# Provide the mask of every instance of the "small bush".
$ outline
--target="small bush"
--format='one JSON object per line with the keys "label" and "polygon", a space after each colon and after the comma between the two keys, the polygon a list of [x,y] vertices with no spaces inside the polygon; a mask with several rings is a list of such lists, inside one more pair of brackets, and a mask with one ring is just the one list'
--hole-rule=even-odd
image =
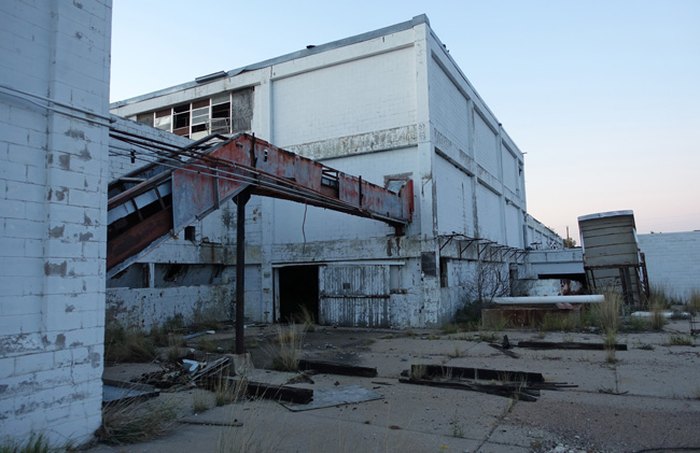
{"label": "small bush", "polygon": [[127,329],[120,325],[114,324],[105,328],[105,361],[110,362],[151,362],[156,356],[157,352],[153,341],[142,332],[135,329]]}
{"label": "small bush", "polygon": [[651,324],[649,320],[645,318],[641,317],[634,316],[630,316],[627,320],[624,326],[624,329],[629,332],[642,332],[647,331],[651,329]]}

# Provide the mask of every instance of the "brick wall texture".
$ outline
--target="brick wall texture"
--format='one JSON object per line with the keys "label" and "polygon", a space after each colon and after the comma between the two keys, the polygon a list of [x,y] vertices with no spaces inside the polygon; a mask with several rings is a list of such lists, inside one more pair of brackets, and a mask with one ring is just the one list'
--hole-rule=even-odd
{"label": "brick wall texture", "polygon": [[[0,438],[21,441],[31,433],[43,434],[53,445],[78,444],[91,438],[101,419],[106,230],[106,190],[108,179],[108,119],[109,57],[111,30],[111,0],[9,0],[0,2],[0,196]],[[47,104],[46,97],[65,106]]]}

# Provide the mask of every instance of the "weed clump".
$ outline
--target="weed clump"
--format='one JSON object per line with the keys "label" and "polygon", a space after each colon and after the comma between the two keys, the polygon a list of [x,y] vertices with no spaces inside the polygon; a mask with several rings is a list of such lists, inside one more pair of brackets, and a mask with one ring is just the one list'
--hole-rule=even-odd
{"label": "weed clump", "polygon": [[173,425],[176,415],[174,408],[170,405],[159,402],[152,404],[142,403],[132,400],[126,400],[107,404],[103,408],[102,424],[95,434],[100,441],[114,445],[130,444],[154,438],[163,435]]}
{"label": "weed clump", "polygon": [[685,335],[670,335],[668,344],[671,346],[694,346],[694,342],[692,337]]}
{"label": "weed clump", "polygon": [[48,453],[52,450],[43,434],[32,434],[28,440],[23,444],[11,442],[0,444],[0,453]]}
{"label": "weed clump", "polygon": [[143,332],[139,330],[125,328],[118,324],[105,327],[105,361],[110,362],[150,362],[156,357],[157,353],[156,348],[152,340]]}
{"label": "weed clump", "polygon": [[615,352],[616,336],[618,331],[619,321],[619,316],[622,303],[620,293],[609,291],[605,293],[604,301],[596,307],[598,319],[600,323],[600,327],[603,333],[606,353],[606,361],[609,363],[616,363]]}
{"label": "weed clump", "polygon": [[272,360],[272,368],[279,371],[297,371],[300,358],[303,346],[303,341],[306,333],[306,329],[304,325],[289,324],[285,327],[278,324],[275,339],[275,343],[271,350]]}

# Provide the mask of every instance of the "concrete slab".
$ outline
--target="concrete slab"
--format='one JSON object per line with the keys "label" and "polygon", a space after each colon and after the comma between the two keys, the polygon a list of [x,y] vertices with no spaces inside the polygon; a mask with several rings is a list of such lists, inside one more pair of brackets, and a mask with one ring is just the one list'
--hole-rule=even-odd
{"label": "concrete slab", "polygon": [[[700,361],[696,347],[667,347],[669,333],[618,334],[618,341],[628,343],[629,350],[616,353],[616,363],[607,363],[604,351],[538,351],[515,349],[521,358],[509,357],[479,341],[476,333],[442,335],[436,331],[407,336],[371,331],[364,340],[361,331],[334,331],[320,333],[307,354],[322,358],[347,359],[351,364],[377,367],[380,376],[371,378],[322,374],[312,376],[313,383],[295,384],[316,390],[358,386],[380,394],[384,399],[293,413],[274,401],[242,401],[192,416],[192,392],[161,395],[161,399],[190,397],[180,411],[186,419],[221,424],[244,424],[240,426],[179,425],[164,438],[130,446],[127,451],[236,451],[323,452],[327,451],[420,452],[607,451],[628,451],[649,448],[687,448],[700,446],[700,386],[697,375]],[[398,383],[398,376],[413,363],[426,363],[539,372],[548,380],[578,384],[578,389],[544,390],[537,402],[524,402],[480,393]],[[258,369],[250,372],[248,378],[281,385],[298,375]],[[545,341],[599,341],[600,335],[585,333],[545,333]],[[511,343],[524,339],[542,339],[540,334],[530,331],[497,332],[495,338],[507,334]],[[99,445],[94,451],[121,451]],[[351,335],[352,339],[334,336]]]}
{"label": "concrete slab", "polygon": [[351,385],[342,387],[326,388],[318,388],[314,389],[313,400],[307,404],[296,404],[281,402],[284,407],[294,412],[304,411],[337,406],[350,404],[354,404],[381,399],[384,397],[378,393],[358,385]]}

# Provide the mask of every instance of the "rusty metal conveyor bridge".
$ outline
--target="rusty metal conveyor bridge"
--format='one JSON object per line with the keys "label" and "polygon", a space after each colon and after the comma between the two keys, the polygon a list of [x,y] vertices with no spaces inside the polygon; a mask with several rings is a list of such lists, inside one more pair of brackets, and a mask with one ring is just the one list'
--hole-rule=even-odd
{"label": "rusty metal conveyor bridge", "polygon": [[[239,134],[232,137],[211,136],[179,149],[163,151],[168,157],[140,168],[109,184],[108,198],[107,271],[110,277],[124,269],[161,242],[217,209],[225,202],[233,198],[237,205],[237,263],[243,262],[245,237],[244,230],[245,205],[251,194],[286,199],[385,222],[395,227],[400,235],[411,220],[413,207],[413,181],[407,180],[398,193],[328,167],[320,163],[284,150],[248,134]],[[241,300],[243,275],[243,266],[237,266],[237,300]],[[236,304],[237,320],[243,318],[242,304]],[[125,139],[116,132],[112,136]]]}

